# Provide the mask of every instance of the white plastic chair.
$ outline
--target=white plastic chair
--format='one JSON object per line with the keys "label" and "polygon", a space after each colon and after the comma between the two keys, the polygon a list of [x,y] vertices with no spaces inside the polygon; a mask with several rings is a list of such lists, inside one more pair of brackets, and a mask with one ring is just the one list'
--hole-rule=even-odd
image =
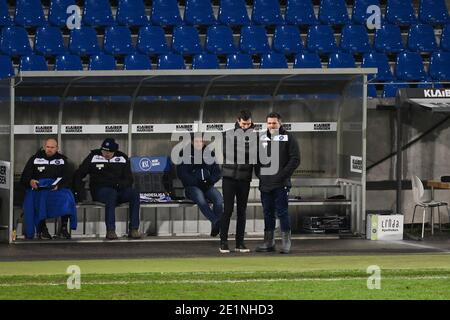
{"label": "white plastic chair", "polygon": [[[411,231],[413,230],[415,213],[418,206],[423,208],[422,225],[422,229],[421,238],[423,238],[424,234],[425,216],[427,208],[433,208],[438,207],[439,228],[441,228],[440,210],[439,212],[440,206],[444,206],[447,208],[447,212],[450,219],[450,213],[447,202],[438,201],[430,200],[422,200],[424,193],[424,188],[422,183],[420,179],[416,176],[412,176],[412,187],[413,197],[415,204],[413,215],[411,223]],[[430,210],[430,211],[432,215],[432,210]]]}

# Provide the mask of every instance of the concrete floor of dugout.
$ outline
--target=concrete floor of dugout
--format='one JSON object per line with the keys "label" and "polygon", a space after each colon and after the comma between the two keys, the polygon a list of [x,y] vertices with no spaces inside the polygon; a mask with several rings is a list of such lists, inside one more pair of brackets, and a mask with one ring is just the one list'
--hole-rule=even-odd
{"label": "concrete floor of dugout", "polygon": [[[218,251],[219,243],[219,238],[195,237],[147,237],[140,240],[130,240],[123,238],[113,241],[108,241],[101,238],[62,240],[20,240],[12,244],[0,244],[0,261],[68,260],[89,259],[116,259],[139,258],[178,258],[207,257],[222,256]],[[297,256],[344,255],[375,255],[398,254],[445,253],[450,254],[450,232],[446,231],[433,236],[428,235],[421,241],[414,240],[384,241],[372,241],[354,237],[339,237],[339,235],[293,235],[291,255]],[[261,243],[262,237],[252,236],[246,238],[246,246],[251,249],[251,253],[237,253],[231,252],[228,256],[248,256],[281,255],[277,252],[269,253],[258,253],[253,250]],[[229,245],[232,250],[235,244],[234,239],[230,237]],[[281,240],[277,237],[277,245],[281,244]]]}

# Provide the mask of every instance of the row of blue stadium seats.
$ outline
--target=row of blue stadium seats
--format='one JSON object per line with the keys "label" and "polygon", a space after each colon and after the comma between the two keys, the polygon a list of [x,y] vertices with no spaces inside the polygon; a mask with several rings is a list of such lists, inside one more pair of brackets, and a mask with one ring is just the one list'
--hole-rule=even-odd
{"label": "row of blue stadium seats", "polygon": [[[385,82],[396,80],[407,81],[425,81],[429,79],[436,81],[445,81],[450,80],[450,52],[435,52],[431,57],[428,72],[425,71],[423,61],[419,53],[411,52],[402,52],[396,57],[395,71],[393,75],[386,55],[376,52],[371,52],[363,56],[361,67],[378,68],[378,73],[368,78],[371,80]],[[137,52],[124,57],[124,70],[152,70],[152,64],[149,56]],[[104,53],[99,53],[90,57],[88,70],[117,70],[116,57]],[[74,71],[83,70],[81,57],[77,55],[65,54],[56,57],[55,71]],[[21,56],[19,70],[26,71],[48,71],[48,66],[44,56],[36,55]],[[186,69],[184,56],[172,53],[158,56],[157,69]],[[208,53],[203,53],[193,56],[192,63],[192,69],[220,69],[219,59],[216,55]],[[339,52],[328,55],[328,68],[355,68],[356,64],[352,54],[343,52]],[[271,52],[260,56],[260,68],[288,68],[288,63],[285,55],[281,53]],[[239,53],[227,55],[226,68],[231,69],[250,69],[255,66],[251,55]],[[320,56],[313,53],[300,53],[295,56],[293,68],[322,68]],[[7,56],[1,56],[0,71],[2,77],[14,75],[11,59]]]}
{"label": "row of blue stadium seats", "polygon": [[[354,0],[350,19],[345,0],[321,0],[317,18],[311,0],[287,0],[284,17],[281,13],[279,0],[254,0],[250,18],[244,0],[221,0],[217,19],[215,18],[210,0],[187,0],[182,20],[177,0],[152,0],[150,20],[146,15],[144,0],[119,0],[115,17],[114,18],[109,0],[84,0],[82,23],[89,26],[110,26],[115,24],[131,26],[142,26],[151,23],[155,25],[179,25],[183,23],[189,25],[212,25],[218,23],[226,25],[237,26],[253,24],[260,25],[278,25],[282,24],[303,25],[328,24],[326,25],[364,24],[368,16],[366,12],[367,7],[371,5],[381,6],[379,0]],[[8,25],[12,23],[20,26],[29,27],[43,26],[47,23],[60,27],[66,25],[68,6],[75,4],[77,0],[51,0],[48,17],[46,17],[40,0],[17,0],[13,19],[9,16],[8,7],[6,0],[0,0],[0,25]],[[419,22],[427,24],[445,24],[450,22],[450,18],[445,0],[420,0],[418,15],[416,15],[411,0],[388,0],[383,18],[389,23],[403,25],[415,24]]]}
{"label": "row of blue stadium seats", "polygon": [[[311,52],[324,53],[335,52],[339,50],[352,53],[364,53],[372,51],[372,47],[365,26],[359,25],[348,25],[343,28],[339,47],[337,46],[334,33],[330,26],[322,25],[310,26],[307,36],[306,46],[303,44],[299,28],[295,26],[278,26],[275,30],[271,47],[264,26],[246,26],[241,28],[239,46],[235,48],[233,32],[228,26],[210,26],[207,31],[204,49],[201,44],[198,30],[192,26],[180,26],[173,28],[171,50],[176,53],[183,54],[195,54],[205,51],[216,54],[230,54],[238,51],[251,54],[260,54],[273,51],[289,54],[301,53],[306,50]],[[431,25],[413,25],[409,31],[406,49],[402,41],[402,37],[399,27],[395,25],[384,25],[375,32],[373,48],[379,52],[392,53],[398,53],[406,50],[420,52],[433,52],[439,50],[450,51],[450,25],[444,26],[438,49],[434,30]],[[106,28],[102,48],[107,54],[122,55],[130,54],[136,49],[140,52],[146,54],[162,54],[170,51],[163,28],[156,26],[146,26],[139,29],[136,48],[132,45],[132,35],[129,28],[124,26],[112,26]],[[46,26],[37,28],[34,43],[34,51],[39,54],[46,55],[58,55],[68,52],[84,56],[98,53],[101,49],[98,43],[97,33],[93,27],[83,27],[71,31],[68,48],[66,48],[61,30],[57,27]],[[12,56],[26,55],[32,52],[28,34],[25,28],[14,26],[8,26],[1,30],[0,53]]]}

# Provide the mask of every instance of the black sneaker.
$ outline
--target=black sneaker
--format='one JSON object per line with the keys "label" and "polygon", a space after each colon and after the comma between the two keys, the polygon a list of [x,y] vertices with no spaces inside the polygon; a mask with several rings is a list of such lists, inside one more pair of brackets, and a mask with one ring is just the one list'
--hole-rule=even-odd
{"label": "black sneaker", "polygon": [[216,237],[220,232],[220,221],[218,222],[212,226],[212,227],[210,235],[212,237]]}
{"label": "black sneaker", "polygon": [[47,240],[53,239],[53,238],[50,234],[46,226],[44,226],[44,228],[43,226],[38,234],[38,238],[42,240],[48,239]]}
{"label": "black sneaker", "polygon": [[220,244],[219,252],[222,253],[230,253],[229,246],[228,247],[228,242],[224,241],[221,241]]}
{"label": "black sneaker", "polygon": [[250,249],[246,248],[244,244],[240,244],[236,246],[235,251],[236,252],[245,253],[249,253],[250,251]]}
{"label": "black sneaker", "polygon": [[59,232],[58,236],[65,239],[71,239],[71,236],[67,229],[67,227],[61,227],[61,228]]}

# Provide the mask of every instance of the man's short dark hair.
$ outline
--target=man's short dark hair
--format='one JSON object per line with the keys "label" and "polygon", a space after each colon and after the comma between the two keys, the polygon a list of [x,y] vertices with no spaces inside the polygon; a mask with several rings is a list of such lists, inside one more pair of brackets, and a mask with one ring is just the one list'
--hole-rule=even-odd
{"label": "man's short dark hair", "polygon": [[242,120],[246,121],[252,118],[251,112],[249,110],[245,109],[240,111],[238,116],[238,120]]}
{"label": "man's short dark hair", "polygon": [[281,119],[281,115],[279,113],[275,112],[273,112],[269,113],[266,117],[266,121],[269,118],[277,118],[279,120]]}

